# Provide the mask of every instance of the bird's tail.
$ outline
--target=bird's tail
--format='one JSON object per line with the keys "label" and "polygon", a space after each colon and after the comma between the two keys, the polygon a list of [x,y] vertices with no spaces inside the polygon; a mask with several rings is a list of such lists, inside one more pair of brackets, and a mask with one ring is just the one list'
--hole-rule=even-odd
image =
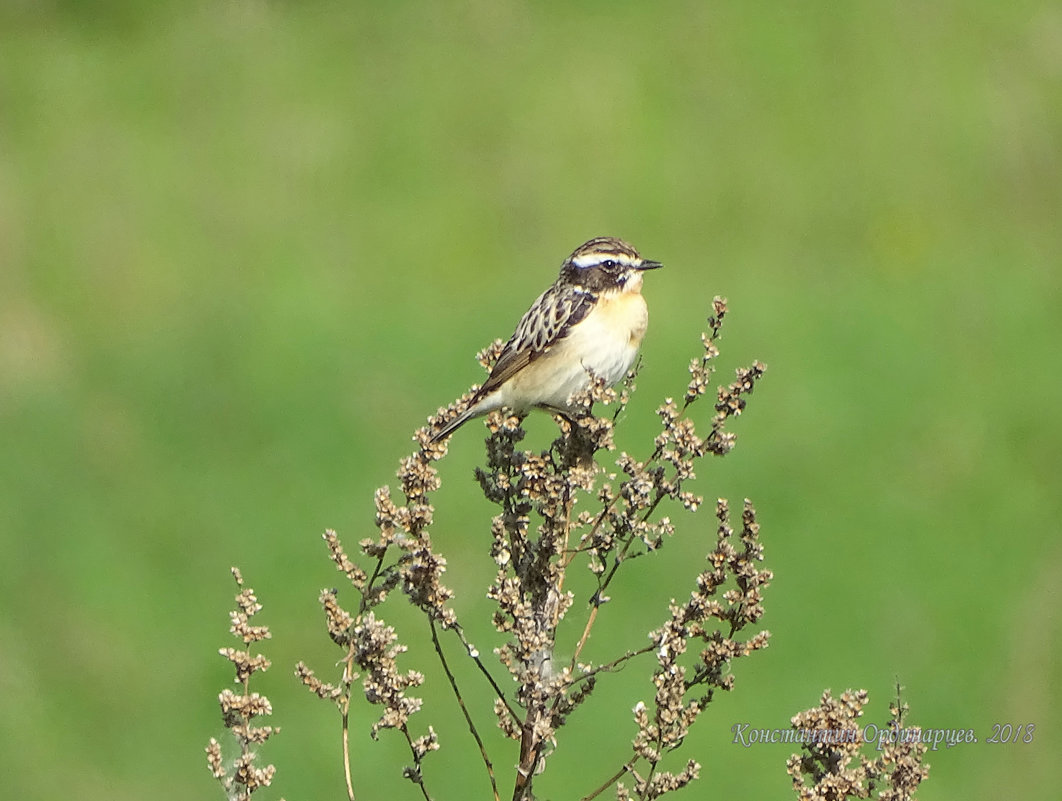
{"label": "bird's tail", "polygon": [[466,422],[476,416],[477,412],[474,406],[467,409],[444,425],[432,435],[430,442],[435,443],[447,437]]}

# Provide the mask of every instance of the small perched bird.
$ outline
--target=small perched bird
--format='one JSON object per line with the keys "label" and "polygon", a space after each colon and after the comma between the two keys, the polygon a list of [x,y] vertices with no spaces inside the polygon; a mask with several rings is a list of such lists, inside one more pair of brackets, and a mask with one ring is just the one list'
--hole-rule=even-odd
{"label": "small perched bird", "polygon": [[644,271],[662,267],[661,263],[643,259],[632,246],[617,238],[597,237],[579,246],[562,264],[558,278],[530,307],[505,345],[487,380],[474,394],[467,409],[433,433],[432,443],[443,439],[468,420],[505,407],[522,416],[534,406],[565,414],[572,394],[589,387],[591,376],[602,378],[609,387],[621,380],[632,366],[647,327],[648,309],[641,291]]}

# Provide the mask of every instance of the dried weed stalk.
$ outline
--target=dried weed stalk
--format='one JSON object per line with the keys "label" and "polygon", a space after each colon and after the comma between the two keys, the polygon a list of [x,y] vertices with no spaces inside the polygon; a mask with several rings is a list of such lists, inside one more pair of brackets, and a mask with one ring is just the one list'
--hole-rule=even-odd
{"label": "dried weed stalk", "polygon": [[[440,644],[440,635],[457,637],[493,699],[497,726],[518,745],[515,756],[498,760],[517,767],[509,783],[514,801],[533,798],[532,784],[558,743],[558,729],[590,696],[601,677],[649,653],[655,657],[652,698],[635,706],[630,756],[618,758],[616,772],[586,786],[581,795],[588,800],[613,787],[618,798],[652,799],[695,780],[699,767],[691,758],[678,773],[662,769],[664,755],[679,748],[690,727],[717,691],[733,688],[732,662],[767,646],[768,632],[742,634],[763,615],[762,592],[772,573],[759,567],[763,557],[754,509],[746,499],[736,529],[726,500],[715,503],[716,541],[687,599],[672,602],[665,620],[648,634],[648,643],[597,663],[580,659],[618,572],[634,559],[660,549],[676,530],[666,506],[696,511],[703,501],[686,487],[701,457],[726,454],[735,443],[726,423],[740,413],[765,368],[758,362],[737,371],[736,381],[718,389],[706,436],[699,436],[689,410],[709,389],[726,302],[717,297],[682,401],[666,400],[657,411],[662,427],[644,460],[621,452],[615,473],[606,474],[595,455],[613,449],[613,427],[629,399],[633,376],[617,391],[597,382],[575,400],[578,413],[557,419],[561,433],[546,451],[521,450],[521,420],[497,412],[487,417],[486,464],[476,474],[484,495],[499,508],[491,524],[490,554],[498,570],[487,594],[496,605],[492,623],[507,639],[495,652],[509,679],[499,678],[471,643],[449,603],[454,594],[440,581],[447,565],[428,533],[435,513],[428,496],[441,484],[434,463],[446,455],[447,442],[431,443],[431,432],[461,411],[471,394],[442,410],[415,434],[418,449],[402,461],[399,471],[401,501],[385,486],[375,492],[377,537],[360,542],[361,564],[348,557],[334,531],[324,534],[331,559],[356,592],[354,606],[342,607],[335,589],[320,593],[329,635],[343,650],[341,678],[326,683],[300,662],[296,675],[317,695],[336,704],[341,714],[348,797],[353,799],[347,716],[357,678],[367,699],[383,709],[371,732],[394,728],[406,739],[412,761],[403,773],[429,798],[423,767],[426,756],[440,746],[431,725],[415,735],[409,721],[422,702],[409,694],[425,677],[397,666],[405,648],[378,609],[396,589],[427,617],[436,654],[482,758],[493,799],[501,798],[501,781]],[[576,598],[565,586],[566,572],[579,563],[590,571],[596,590],[581,604],[581,620],[557,649],[562,620],[575,608]],[[616,405],[614,415],[595,417],[590,409],[594,403]],[[500,341],[478,355],[485,367],[498,357]]]}
{"label": "dried weed stalk", "polygon": [[[843,801],[850,798],[864,799],[873,797],[883,801],[910,801],[920,783],[927,777],[929,767],[922,762],[927,747],[921,740],[921,729],[904,725],[908,707],[901,699],[901,689],[897,684],[895,701],[890,705],[890,718],[874,743],[866,743],[865,734],[877,728],[860,726],[859,720],[869,696],[866,690],[847,690],[837,699],[828,690],[824,691],[819,706],[794,715],[791,722],[802,744],[802,753],[792,755],[786,764],[796,793],[800,801]],[[876,745],[878,756],[872,759],[864,753],[865,746]]]}
{"label": "dried weed stalk", "polygon": [[212,737],[206,748],[208,767],[212,774],[220,783],[230,801],[248,801],[256,790],[270,785],[275,773],[273,764],[258,768],[256,747],[281,730],[277,727],[251,725],[255,718],[272,714],[271,702],[264,696],[250,691],[250,679],[255,673],[269,669],[270,661],[260,654],[252,655],[247,648],[251,644],[271,637],[268,627],[252,625],[250,619],[262,609],[251,587],[244,587],[242,575],[237,567],[230,569],[240,592],[235,596],[236,608],[230,612],[231,633],[243,642],[245,649],[223,648],[218,652],[233,664],[239,693],[227,688],[218,695],[224,724],[230,731],[239,748],[239,755],[227,766],[220,742]]}

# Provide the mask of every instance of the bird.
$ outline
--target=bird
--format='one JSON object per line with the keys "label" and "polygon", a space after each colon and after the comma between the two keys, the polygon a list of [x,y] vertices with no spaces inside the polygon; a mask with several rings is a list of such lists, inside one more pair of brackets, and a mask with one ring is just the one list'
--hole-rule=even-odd
{"label": "bird", "polygon": [[662,263],[643,258],[633,246],[616,237],[596,237],[579,246],[563,261],[557,280],[534,301],[504,346],[486,381],[474,392],[465,410],[436,430],[429,439],[433,444],[447,437],[467,421],[503,407],[522,417],[535,407],[562,414],[570,410],[570,396],[589,387],[593,378],[600,378],[610,387],[622,379],[632,367],[648,325],[648,307],[641,292],[644,272],[662,267]]}

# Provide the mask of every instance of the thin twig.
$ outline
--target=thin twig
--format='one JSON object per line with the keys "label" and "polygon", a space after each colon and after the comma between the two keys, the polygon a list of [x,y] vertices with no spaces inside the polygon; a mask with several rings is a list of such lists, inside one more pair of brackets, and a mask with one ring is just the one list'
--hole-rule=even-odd
{"label": "thin twig", "polygon": [[457,685],[456,680],[448,665],[439,640],[434,619],[429,617],[432,641],[441,664],[453,690],[456,699],[472,735],[478,746],[487,771],[495,801],[500,801],[497,785],[492,763],[482,740],[466,706]]}
{"label": "thin twig", "polygon": [[343,677],[345,688],[344,702],[342,706],[342,746],[345,780],[349,801],[356,801],[352,783],[352,776],[350,756],[349,733],[349,720],[350,688],[352,681],[351,663],[349,657],[345,664]]}
{"label": "thin twig", "polygon": [[604,783],[589,794],[581,799],[581,801],[591,801],[618,781],[623,775],[629,771],[636,761],[638,757],[634,757],[626,763],[611,777]]}
{"label": "thin twig", "polygon": [[656,646],[650,645],[637,650],[628,652],[608,663],[603,664],[588,670],[584,673],[571,679],[569,686],[574,686],[576,683],[585,681],[599,673],[613,671],[622,666],[627,662],[634,658],[653,651]]}
{"label": "thin twig", "polygon": [[404,724],[397,728],[399,728],[406,739],[412,755],[413,755],[416,774],[414,775],[408,772],[404,773],[406,777],[419,787],[424,797],[425,801],[431,801],[431,797],[424,784],[422,771],[420,765],[421,760],[417,755],[413,739],[409,732],[408,726]]}
{"label": "thin twig", "polygon": [[520,718],[517,712],[509,702],[501,688],[478,655],[478,651],[465,636],[463,629],[458,623],[452,627],[465,649],[480,671],[491,685],[498,699],[502,701],[513,720],[519,722]]}
{"label": "thin twig", "polygon": [[372,574],[365,585],[365,589],[360,594],[361,596],[359,614],[366,612],[370,607],[368,600],[373,593],[373,586],[376,580],[381,574],[386,553],[386,550],[377,556],[377,562]]}
{"label": "thin twig", "polygon": [[595,604],[592,608],[581,636],[574,651],[571,661],[571,667],[574,668],[581,653],[589,637],[591,629],[596,618],[600,605]]}
{"label": "thin twig", "polygon": [[342,743],[345,779],[349,801],[356,801],[352,784],[352,777],[350,760],[348,712],[345,708],[342,715]]}
{"label": "thin twig", "polygon": [[[630,548],[637,537],[637,531],[633,529],[630,535],[625,541],[619,553],[615,556],[612,567],[603,580],[599,582],[599,586],[592,599],[595,607],[600,605],[601,597],[603,592],[611,582],[620,566],[625,560]],[[640,522],[646,522],[666,495],[658,490],[653,502],[646,508]],[[652,460],[645,464],[647,468]]]}

